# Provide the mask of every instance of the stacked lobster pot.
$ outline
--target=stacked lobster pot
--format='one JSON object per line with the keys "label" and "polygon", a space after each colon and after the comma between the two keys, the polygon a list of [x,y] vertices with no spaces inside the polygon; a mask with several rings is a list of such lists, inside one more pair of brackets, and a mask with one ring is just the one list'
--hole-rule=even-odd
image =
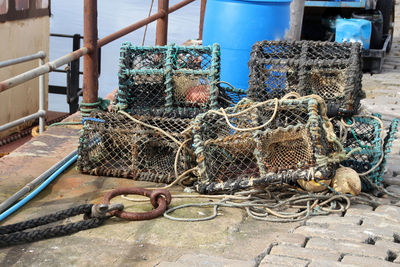
{"label": "stacked lobster pot", "polygon": [[119,76],[119,88],[113,104],[112,112],[93,112],[90,118],[85,119],[82,135],[80,139],[78,166],[81,172],[90,174],[132,178],[136,180],[142,180],[155,182],[170,183],[180,174],[193,167],[195,163],[195,156],[192,148],[191,121],[196,115],[207,110],[232,105],[232,102],[238,101],[243,93],[239,90],[232,92],[227,92],[219,86],[220,60],[220,51],[218,45],[202,47],[183,47],[174,45],[155,47],[138,47],[128,43],[124,43],[121,48]]}
{"label": "stacked lobster pot", "polygon": [[314,94],[320,96],[326,101],[328,109],[327,113],[329,117],[342,116],[350,116],[357,113],[361,99],[365,96],[361,84],[362,75],[360,47],[360,43],[341,43],[306,41],[289,42],[285,41],[264,41],[255,43],[252,49],[249,64],[250,71],[248,98],[258,101],[282,97],[289,92],[296,92],[302,96]]}
{"label": "stacked lobster pot", "polygon": [[306,41],[289,42],[285,41],[265,41],[257,43],[253,46],[249,63],[250,73],[248,98],[258,101],[281,97],[290,92],[295,92],[302,96],[309,95],[318,95],[327,103],[327,115],[332,118],[336,135],[340,137],[341,142],[347,152],[353,152],[340,164],[353,168],[359,174],[362,179],[364,191],[376,185],[381,185],[386,160],[390,151],[390,147],[397,129],[398,120],[393,121],[389,129],[386,133],[379,116],[365,115],[357,115],[360,105],[360,100],[365,96],[361,84],[362,75],[360,45],[359,43],[341,43]]}
{"label": "stacked lobster pot", "polygon": [[338,163],[343,157],[344,153],[333,131],[333,127],[326,115],[326,107],[324,101],[315,95],[296,99],[275,99],[262,102],[257,102],[247,99],[240,101],[236,106],[217,111],[211,110],[196,117],[193,130],[194,134],[194,145],[198,168],[199,179],[195,186],[197,191],[201,193],[212,193],[231,192],[256,187],[265,187],[272,184],[293,183],[297,180],[322,180],[331,178],[334,174]]}

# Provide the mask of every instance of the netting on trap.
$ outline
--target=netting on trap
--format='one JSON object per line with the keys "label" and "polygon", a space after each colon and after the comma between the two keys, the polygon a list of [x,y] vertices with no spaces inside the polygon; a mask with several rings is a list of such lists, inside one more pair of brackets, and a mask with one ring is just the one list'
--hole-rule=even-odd
{"label": "netting on trap", "polygon": [[[142,47],[134,46],[130,43],[124,43],[121,48],[120,59],[119,82],[119,87],[117,95],[117,104],[120,109],[134,113],[157,109],[161,112],[162,111],[170,112],[175,109],[184,109],[186,113],[195,112],[199,112],[213,108],[217,108],[221,106],[219,102],[218,96],[232,96],[220,91],[224,91],[218,84],[220,77],[220,50],[219,45],[215,44],[212,46],[197,46],[193,47],[172,45],[157,47]],[[236,97],[240,98],[240,95],[244,93],[236,89]]]}
{"label": "netting on trap", "polygon": [[384,139],[383,125],[378,114],[374,114],[374,116],[356,116],[341,122],[336,122],[335,130],[343,144],[345,151],[348,152],[357,148],[360,149],[353,152],[349,157],[340,164],[346,167],[350,167],[366,179],[361,179],[362,183],[362,188],[365,192],[371,189],[371,184],[382,185],[384,170],[385,172],[386,161],[390,153],[390,148],[394,139],[394,136],[397,131],[398,123],[397,119],[393,120]]}
{"label": "netting on trap", "polygon": [[252,187],[265,186],[276,183],[293,183],[298,179],[330,178],[334,173],[335,167],[339,160],[338,155],[342,152],[335,142],[335,137],[332,125],[328,120],[325,114],[326,110],[323,101],[317,101],[313,96],[297,99],[271,100],[259,103],[244,99],[235,106],[222,110],[211,110],[196,117],[193,130],[194,138],[194,146],[198,167],[198,181],[195,185],[197,191],[201,193],[214,193],[236,191]]}
{"label": "netting on trap", "polygon": [[313,94],[320,96],[326,101],[328,108],[327,112],[329,117],[355,114],[358,110],[360,101],[365,95],[361,88],[362,71],[361,66],[360,43],[341,43],[306,41],[297,41],[293,42],[283,41],[261,41],[253,45],[249,62],[250,75],[249,80],[248,98],[258,101],[263,101],[274,98],[280,98],[290,92],[296,92],[303,96]]}
{"label": "netting on trap", "polygon": [[191,147],[190,131],[183,132],[191,125],[189,119],[155,117],[148,115],[144,116],[130,115],[126,113],[102,112],[97,111],[91,113],[91,117],[85,119],[83,130],[78,151],[78,167],[81,172],[96,175],[131,178],[137,180],[165,183],[170,183],[176,178],[175,169],[179,174],[193,167],[195,160]]}

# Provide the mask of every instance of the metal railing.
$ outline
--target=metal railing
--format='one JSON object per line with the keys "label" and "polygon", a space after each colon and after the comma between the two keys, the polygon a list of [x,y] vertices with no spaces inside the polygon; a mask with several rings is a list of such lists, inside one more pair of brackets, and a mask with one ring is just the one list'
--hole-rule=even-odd
{"label": "metal railing", "polygon": [[[78,49],[64,56],[21,74],[1,82],[0,83],[0,93],[22,83],[47,73],[54,71],[60,67],[84,56],[83,87],[83,102],[88,103],[96,103],[98,99],[98,54],[99,48],[144,26],[157,20],[156,41],[156,45],[166,45],[167,41],[168,21],[168,14],[173,12],[196,0],[184,0],[174,5],[169,7],[169,0],[158,0],[158,12],[148,17],[105,37],[98,39],[97,19],[97,0],[84,0],[84,47]],[[201,37],[202,25],[204,14],[206,0],[201,0],[201,5],[199,29]]]}
{"label": "metal railing", "polygon": [[[38,112],[32,114],[24,117],[5,124],[0,126],[0,132],[4,131],[24,123],[29,121],[35,119],[39,118],[39,133],[42,133],[44,131],[46,111],[45,108],[45,77],[43,73],[39,77],[39,108]],[[41,66],[45,64],[46,53],[43,51],[39,51],[38,53],[27,56],[0,62],[0,68],[1,68],[17,64],[34,60],[39,58],[39,65]],[[16,86],[15,82],[12,87]]]}

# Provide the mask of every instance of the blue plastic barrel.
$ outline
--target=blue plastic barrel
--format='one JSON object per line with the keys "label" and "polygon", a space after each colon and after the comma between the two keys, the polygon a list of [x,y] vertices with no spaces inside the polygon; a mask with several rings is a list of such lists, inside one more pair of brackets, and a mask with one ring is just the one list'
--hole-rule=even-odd
{"label": "blue plastic barrel", "polygon": [[283,40],[289,29],[290,21],[290,6],[291,0],[208,0],[205,15],[203,33],[203,45],[210,45],[214,43],[219,43],[221,48],[221,80],[231,83],[235,87],[244,89],[248,89],[248,78],[249,72],[248,63],[252,46],[256,41],[271,40]]}
{"label": "blue plastic barrel", "polygon": [[336,19],[336,27],[335,42],[358,42],[362,43],[364,49],[370,49],[370,40],[372,29],[371,21],[363,19]]}

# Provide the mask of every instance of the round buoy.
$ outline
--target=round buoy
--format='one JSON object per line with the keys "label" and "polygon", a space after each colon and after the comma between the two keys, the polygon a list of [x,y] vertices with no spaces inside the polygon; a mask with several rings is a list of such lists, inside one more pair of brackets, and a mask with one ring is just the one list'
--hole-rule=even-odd
{"label": "round buoy", "polygon": [[353,195],[357,195],[360,194],[361,190],[361,181],[358,173],[354,170],[350,168],[346,167],[341,167],[336,170],[336,174],[334,178],[332,180],[332,185],[333,189],[340,193],[344,194],[349,193]]}

